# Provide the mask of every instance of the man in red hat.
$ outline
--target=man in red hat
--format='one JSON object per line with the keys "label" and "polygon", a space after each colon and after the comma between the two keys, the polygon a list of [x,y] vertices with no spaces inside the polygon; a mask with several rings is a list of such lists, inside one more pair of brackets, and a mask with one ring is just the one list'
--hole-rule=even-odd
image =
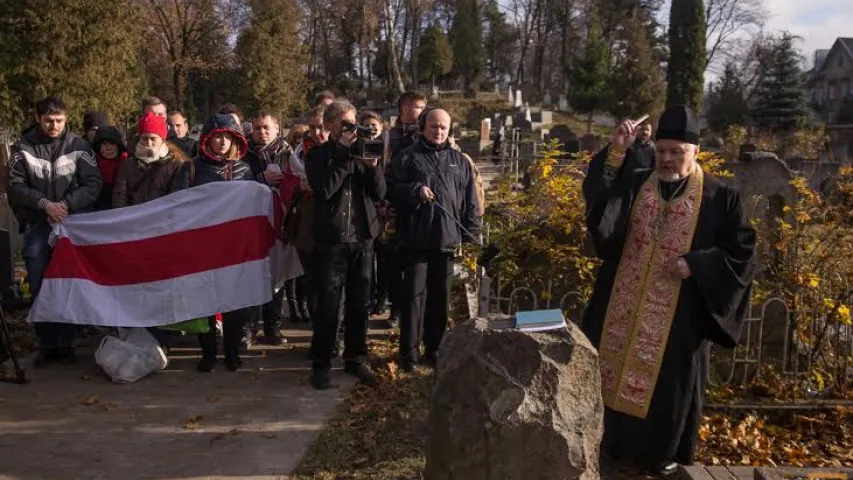
{"label": "man in red hat", "polygon": [[115,208],[136,205],[164,196],[170,192],[173,180],[181,165],[187,158],[179,148],[169,146],[165,139],[167,135],[166,119],[153,113],[147,113],[140,118],[137,127],[138,142],[132,157],[121,165],[114,181],[112,203]]}

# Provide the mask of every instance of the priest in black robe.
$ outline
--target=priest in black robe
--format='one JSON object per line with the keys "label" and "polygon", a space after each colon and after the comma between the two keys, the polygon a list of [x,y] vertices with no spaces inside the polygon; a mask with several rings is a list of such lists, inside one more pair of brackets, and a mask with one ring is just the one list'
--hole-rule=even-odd
{"label": "priest in black robe", "polygon": [[748,303],[754,268],[755,233],[744,216],[738,191],[703,172],[697,161],[700,126],[695,114],[687,106],[668,107],[660,119],[655,140],[654,170],[635,168],[638,157],[634,149],[638,126],[627,120],[614,131],[610,144],[591,161],[583,189],[588,211],[588,225],[598,257],[603,260],[584,319],[583,330],[600,354],[605,415],[604,452],[610,456],[637,464],[663,474],[675,473],[679,464],[691,465],[696,450],[708,364],[708,341],[733,349],[737,344]]}

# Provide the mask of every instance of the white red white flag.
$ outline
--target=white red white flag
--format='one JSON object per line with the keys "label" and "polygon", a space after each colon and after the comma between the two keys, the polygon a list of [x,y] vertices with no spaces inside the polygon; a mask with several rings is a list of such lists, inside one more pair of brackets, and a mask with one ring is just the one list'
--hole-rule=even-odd
{"label": "white red white flag", "polygon": [[69,216],[60,224],[54,226],[55,248],[39,294],[29,314],[30,322],[55,322],[91,325],[133,327],[161,326],[266,303],[272,298],[273,275],[270,254],[275,242],[273,233],[279,220],[277,197],[268,187],[249,181],[211,183],[177,192],[141,205],[113,210]]}

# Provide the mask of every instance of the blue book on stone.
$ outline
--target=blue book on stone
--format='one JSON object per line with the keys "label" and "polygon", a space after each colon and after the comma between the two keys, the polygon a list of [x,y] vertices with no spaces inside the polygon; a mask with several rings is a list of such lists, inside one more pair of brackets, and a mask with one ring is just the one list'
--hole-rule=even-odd
{"label": "blue book on stone", "polygon": [[515,318],[516,329],[524,331],[541,331],[552,330],[566,327],[566,322],[561,309],[552,309],[548,310],[520,311],[516,313]]}

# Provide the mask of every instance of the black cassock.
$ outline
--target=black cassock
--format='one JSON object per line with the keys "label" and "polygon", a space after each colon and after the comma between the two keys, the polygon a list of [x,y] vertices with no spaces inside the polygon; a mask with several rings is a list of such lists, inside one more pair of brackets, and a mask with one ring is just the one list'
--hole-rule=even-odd
{"label": "black cassock", "polygon": [[[750,299],[755,241],[755,233],[744,217],[739,194],[715,178],[705,175],[698,221],[689,253],[684,255],[692,275],[683,281],[657,381],[646,418],[642,419],[605,408],[604,450],[618,457],[657,468],[669,461],[691,465],[697,444],[708,362],[707,341],[731,348],[737,344],[743,319]],[[606,148],[591,161],[584,188],[588,212],[587,222],[597,254],[604,262],[597,277],[593,294],[584,316],[583,330],[595,347],[599,349],[608,304],[627,234],[632,205],[640,188],[653,170],[638,168],[636,154],[631,147],[626,153],[623,167],[615,171],[605,165],[608,155]],[[664,199],[678,189],[671,188],[663,193]]]}

